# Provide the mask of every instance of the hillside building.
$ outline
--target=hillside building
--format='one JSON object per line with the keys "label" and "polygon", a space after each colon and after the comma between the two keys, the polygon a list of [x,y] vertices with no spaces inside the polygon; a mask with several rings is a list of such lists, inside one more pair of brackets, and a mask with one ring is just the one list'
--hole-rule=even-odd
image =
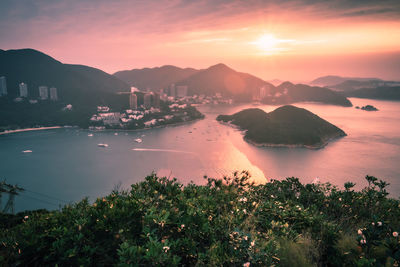
{"label": "hillside building", "polygon": [[188,86],[182,85],[180,86],[176,86],[176,97],[182,98],[187,96],[188,88]]}
{"label": "hillside building", "polygon": [[24,98],[28,97],[28,88],[26,83],[22,82],[19,85],[20,98],[21,97],[26,97]]}
{"label": "hillside building", "polygon": [[51,87],[50,90],[50,100],[55,101],[59,100],[58,99],[57,88],[53,87]]}
{"label": "hillside building", "polygon": [[5,76],[1,76],[0,79],[0,96],[4,96],[7,95],[7,89],[6,78]]}
{"label": "hillside building", "polygon": [[152,95],[147,93],[144,95],[144,99],[143,103],[144,102],[143,104],[144,108],[148,109],[151,108],[151,101]]}
{"label": "hillside building", "polygon": [[48,98],[48,87],[46,86],[39,86],[39,98],[42,100],[47,100]]}

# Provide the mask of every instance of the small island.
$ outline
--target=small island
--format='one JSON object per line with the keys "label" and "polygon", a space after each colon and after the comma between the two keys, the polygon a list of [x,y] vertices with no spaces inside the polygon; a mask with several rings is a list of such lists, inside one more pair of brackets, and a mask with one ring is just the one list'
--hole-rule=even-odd
{"label": "small island", "polygon": [[377,111],[379,110],[375,107],[371,105],[368,105],[361,107],[361,110],[370,111]]}
{"label": "small island", "polygon": [[234,125],[245,131],[244,139],[248,142],[257,146],[280,147],[303,147],[313,149],[323,148],[331,140],[340,137],[346,136],[345,132],[339,128],[305,109],[296,107],[291,105],[285,105],[269,113],[257,108],[246,109],[232,115],[219,115],[217,118],[218,121]]}

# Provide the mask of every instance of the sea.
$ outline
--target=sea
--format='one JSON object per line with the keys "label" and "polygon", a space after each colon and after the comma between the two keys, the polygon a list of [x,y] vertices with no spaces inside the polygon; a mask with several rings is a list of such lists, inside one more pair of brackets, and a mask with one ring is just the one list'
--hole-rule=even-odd
{"label": "sea", "polygon": [[[346,107],[313,103],[297,103],[292,105],[304,108],[314,113],[345,131],[348,136],[332,141],[323,149],[255,147],[243,140],[243,131],[218,123],[215,118],[220,114],[232,114],[246,108],[259,108],[269,112],[280,106],[246,104],[228,105],[204,105],[197,108],[205,115],[204,119],[180,125],[136,131],[92,131],[76,128],[65,128],[0,135],[0,181],[5,181],[10,184],[16,184],[24,189],[15,198],[14,203],[15,211],[31,210],[44,208],[54,210],[81,200],[86,197],[91,201],[108,194],[113,190],[130,190],[132,184],[140,182],[153,173],[170,178],[176,178],[181,183],[206,184],[204,176],[219,178],[230,176],[236,171],[248,170],[255,183],[266,183],[272,179],[284,179],[288,177],[298,177],[302,183],[320,182],[324,183],[328,182],[342,189],[345,182],[351,181],[356,184],[355,189],[360,190],[367,185],[365,175],[372,175],[389,183],[388,190],[392,198],[400,197],[400,102],[350,98],[354,106]],[[354,108],[368,104],[377,107],[380,111],[365,111]],[[9,199],[7,194],[2,194],[1,209]],[[108,144],[108,147],[99,147],[98,144]],[[141,139],[141,144],[134,140]],[[33,152],[24,153],[27,149]]]}

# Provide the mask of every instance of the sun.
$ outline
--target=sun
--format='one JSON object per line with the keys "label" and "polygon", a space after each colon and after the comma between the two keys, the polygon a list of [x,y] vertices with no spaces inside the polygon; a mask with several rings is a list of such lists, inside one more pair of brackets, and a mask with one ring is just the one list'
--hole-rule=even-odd
{"label": "sun", "polygon": [[265,52],[272,52],[276,50],[277,46],[280,42],[281,41],[272,34],[263,34],[255,41],[252,43],[254,44],[261,50]]}

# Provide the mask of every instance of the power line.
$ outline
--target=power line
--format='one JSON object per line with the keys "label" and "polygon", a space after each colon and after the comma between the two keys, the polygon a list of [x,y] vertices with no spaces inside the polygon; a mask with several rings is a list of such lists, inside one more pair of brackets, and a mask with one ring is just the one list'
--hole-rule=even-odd
{"label": "power line", "polygon": [[33,197],[32,196],[24,195],[21,194],[20,196],[25,197],[36,200],[37,201],[51,205],[58,207],[59,207],[59,204],[57,204],[44,200]]}
{"label": "power line", "polygon": [[51,196],[43,193],[36,192],[31,190],[25,189],[26,192],[28,192],[43,196],[44,197],[55,200],[63,202],[68,204],[69,203],[71,202],[69,201],[68,201],[54,197]]}

